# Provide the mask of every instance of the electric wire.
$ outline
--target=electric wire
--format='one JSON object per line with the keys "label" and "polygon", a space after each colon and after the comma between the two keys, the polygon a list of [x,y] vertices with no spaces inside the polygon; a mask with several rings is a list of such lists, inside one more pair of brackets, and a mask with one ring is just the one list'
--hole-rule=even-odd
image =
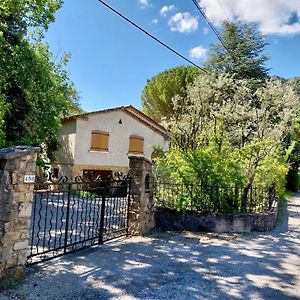
{"label": "electric wire", "polygon": [[98,0],[98,3],[99,2],[105,6],[107,8],[135,27],[154,40],[175,54],[189,63],[194,66],[198,68],[204,72],[207,73],[207,70],[206,70],[193,62],[175,50],[157,38],[138,25],[134,22],[112,7],[105,2],[101,0]]}
{"label": "electric wire", "polygon": [[217,1],[225,16],[228,21],[230,20],[229,16],[226,11],[222,3],[221,4],[221,0],[217,0]]}
{"label": "electric wire", "polygon": [[194,4],[197,8],[205,20],[217,37],[229,55],[233,56],[230,51],[227,47],[220,34],[214,26],[201,7],[197,1],[198,0],[192,0]]}

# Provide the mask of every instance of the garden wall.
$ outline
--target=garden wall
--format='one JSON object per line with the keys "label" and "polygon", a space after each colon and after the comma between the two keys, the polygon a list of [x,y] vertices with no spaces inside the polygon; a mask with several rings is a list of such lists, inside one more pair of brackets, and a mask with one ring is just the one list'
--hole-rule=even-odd
{"label": "garden wall", "polygon": [[16,280],[22,277],[27,259],[28,244],[30,221],[35,173],[37,153],[40,149],[26,146],[18,146],[10,148],[0,149],[0,287],[10,280]]}
{"label": "garden wall", "polygon": [[186,212],[184,213],[169,209],[158,208],[155,214],[156,228],[162,230],[191,231],[196,232],[200,231],[213,232],[234,232],[238,233],[256,231],[267,231],[272,229],[276,226],[276,222],[278,210],[278,200],[274,199],[272,208],[265,213],[227,214],[205,214],[190,212]]}
{"label": "garden wall", "polygon": [[145,158],[141,157],[137,157],[131,156],[129,159],[129,163],[130,169],[129,173],[132,178],[132,196],[130,201],[129,212],[129,218],[128,231],[130,235],[142,235],[146,234],[151,230],[155,228],[154,210],[155,211],[153,195],[153,183],[152,162]]}

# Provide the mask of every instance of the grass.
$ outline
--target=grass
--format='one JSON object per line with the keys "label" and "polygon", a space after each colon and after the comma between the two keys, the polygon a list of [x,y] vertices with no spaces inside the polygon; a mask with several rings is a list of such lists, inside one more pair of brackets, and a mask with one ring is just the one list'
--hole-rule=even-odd
{"label": "grass", "polygon": [[13,270],[8,272],[5,277],[0,283],[0,290],[3,289],[13,289],[17,287],[20,283],[22,283],[25,277],[24,270],[23,268],[17,268]]}

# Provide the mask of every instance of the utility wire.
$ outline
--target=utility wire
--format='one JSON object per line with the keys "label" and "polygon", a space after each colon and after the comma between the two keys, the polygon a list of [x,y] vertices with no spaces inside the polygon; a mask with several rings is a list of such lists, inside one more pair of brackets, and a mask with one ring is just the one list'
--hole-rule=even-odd
{"label": "utility wire", "polygon": [[214,26],[210,20],[207,16],[204,11],[198,3],[197,0],[192,0],[195,5],[205,20],[217,37],[229,55],[233,56],[227,47],[220,34]]}
{"label": "utility wire", "polygon": [[230,20],[229,16],[226,11],[222,3],[221,4],[221,0],[217,0],[217,1],[223,12],[228,21]]}
{"label": "utility wire", "polygon": [[154,36],[138,25],[132,21],[115,9],[107,4],[107,3],[101,0],[98,0],[98,1],[110,10],[121,17],[122,18],[138,29],[151,38],[175,54],[191,64],[200,69],[206,73],[207,73],[207,70],[206,70],[193,62],[175,50]]}

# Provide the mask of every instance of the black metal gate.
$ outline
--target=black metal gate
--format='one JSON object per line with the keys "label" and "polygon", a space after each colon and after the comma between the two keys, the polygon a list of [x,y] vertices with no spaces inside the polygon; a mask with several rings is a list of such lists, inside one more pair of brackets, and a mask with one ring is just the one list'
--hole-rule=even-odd
{"label": "black metal gate", "polygon": [[55,180],[50,173],[44,183],[37,182],[35,186],[31,222],[30,253],[28,257],[28,265],[60,256],[65,254],[119,237],[127,235],[128,231],[128,218],[131,184],[130,179],[118,172],[114,177],[108,180],[102,181],[99,177],[95,178],[91,174],[88,178],[76,177],[73,182],[69,182],[65,176]]}

